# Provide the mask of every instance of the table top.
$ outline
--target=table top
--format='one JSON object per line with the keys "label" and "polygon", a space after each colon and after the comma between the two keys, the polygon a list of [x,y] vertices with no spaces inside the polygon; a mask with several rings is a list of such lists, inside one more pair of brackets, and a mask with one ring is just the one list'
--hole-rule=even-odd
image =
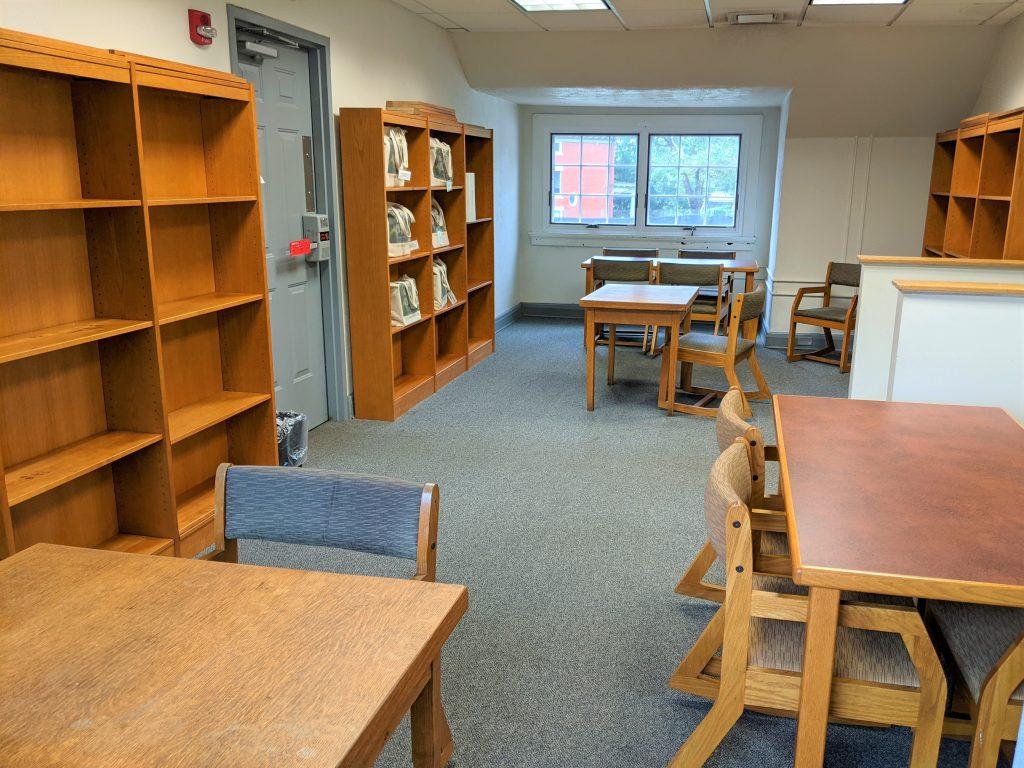
{"label": "table top", "polygon": [[585,308],[596,309],[614,309],[677,312],[684,312],[692,305],[698,293],[698,287],[693,286],[655,285],[643,283],[629,283],[627,284],[607,284],[580,299],[580,305]]}
{"label": "table top", "polygon": [[773,398],[795,581],[804,585],[996,604],[1024,606],[1024,515],[1020,514],[1024,490],[1024,428],[1003,409],[790,396]]}
{"label": "table top", "polygon": [[657,257],[652,259],[647,257],[636,257],[606,256],[598,254],[581,262],[581,268],[590,270],[593,258],[600,258],[615,261],[631,262],[638,261],[653,261],[657,263],[676,263],[698,265],[708,265],[713,266],[722,265],[723,271],[739,273],[755,273],[759,272],[759,266],[754,259],[747,257],[742,257],[734,259],[696,258],[685,258],[687,259]]}
{"label": "table top", "polygon": [[404,714],[393,711],[400,699],[407,706],[423,686],[429,664],[468,607],[467,590],[460,586],[139,555],[38,544],[0,563],[0,750],[4,764],[23,766],[87,765],[93,768],[152,766],[342,766],[371,764],[387,729]]}

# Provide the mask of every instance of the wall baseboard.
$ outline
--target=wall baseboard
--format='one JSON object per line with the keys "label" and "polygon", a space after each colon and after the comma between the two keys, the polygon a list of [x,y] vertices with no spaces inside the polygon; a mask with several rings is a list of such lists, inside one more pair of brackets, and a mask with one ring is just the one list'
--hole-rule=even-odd
{"label": "wall baseboard", "polygon": [[508,310],[495,317],[495,333],[499,332],[518,321],[523,315],[523,304],[520,303],[515,305]]}
{"label": "wall baseboard", "polygon": [[524,302],[520,304],[522,317],[529,317],[563,319],[577,319],[582,321],[584,313],[582,308],[578,304],[566,303],[542,303]]}
{"label": "wall baseboard", "polygon": [[[810,332],[804,333],[797,332],[796,337],[796,347],[801,350],[822,348],[825,344],[825,338],[823,334]],[[788,332],[769,332],[763,335],[763,345],[769,348],[786,349],[788,342]],[[833,337],[837,348],[841,346],[843,336],[841,332],[833,331]]]}

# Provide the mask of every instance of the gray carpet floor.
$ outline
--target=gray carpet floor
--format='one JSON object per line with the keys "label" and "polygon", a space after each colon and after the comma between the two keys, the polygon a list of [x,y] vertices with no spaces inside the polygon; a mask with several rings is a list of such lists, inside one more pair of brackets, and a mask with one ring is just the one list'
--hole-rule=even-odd
{"label": "gray carpet floor", "polygon": [[[663,767],[709,709],[709,701],[670,690],[665,682],[712,614],[711,606],[673,593],[675,582],[706,539],[701,505],[704,482],[717,450],[712,421],[684,415],[668,418],[656,406],[658,362],[625,348],[617,354],[618,383],[610,388],[603,383],[605,350],[599,349],[596,411],[585,411],[580,324],[526,319],[498,334],[498,353],[393,423],[354,421],[326,424],[310,434],[310,465],[439,482],[441,498],[438,580],[469,586],[471,608],[444,649],[443,697],[456,743],[453,765],[459,768]],[[747,713],[728,736],[707,765],[776,768],[792,765],[794,721]],[[910,731],[830,726],[827,766],[875,768],[908,764]],[[401,575],[405,564],[341,555],[328,550],[242,543],[243,560],[293,567]],[[758,353],[773,392],[845,397],[848,378],[829,365],[787,362],[779,351],[763,350]],[[411,765],[406,724],[393,735],[376,765],[380,768]],[[965,745],[945,742],[940,766],[966,765]],[[773,433],[770,405],[754,404],[754,418],[770,438]],[[694,379],[720,386],[717,370]]]}

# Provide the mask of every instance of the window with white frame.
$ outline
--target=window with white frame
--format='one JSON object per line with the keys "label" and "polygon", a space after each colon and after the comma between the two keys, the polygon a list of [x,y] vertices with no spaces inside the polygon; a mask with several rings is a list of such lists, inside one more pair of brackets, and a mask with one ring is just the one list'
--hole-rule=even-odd
{"label": "window with white frame", "polygon": [[712,238],[754,237],[756,194],[761,138],[762,115],[643,115],[539,114],[534,116],[534,174],[546,182],[546,191],[534,197],[533,234],[558,237],[597,236],[596,230],[607,230],[603,237],[671,240],[685,235]]}

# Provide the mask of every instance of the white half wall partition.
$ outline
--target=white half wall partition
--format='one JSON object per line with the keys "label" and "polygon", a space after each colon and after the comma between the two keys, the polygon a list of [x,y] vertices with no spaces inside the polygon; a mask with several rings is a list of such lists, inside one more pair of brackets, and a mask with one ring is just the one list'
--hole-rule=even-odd
{"label": "white half wall partition", "polygon": [[860,258],[863,268],[850,388],[850,398],[1004,407],[1018,419],[1024,419],[1024,264],[996,261],[865,256]]}

